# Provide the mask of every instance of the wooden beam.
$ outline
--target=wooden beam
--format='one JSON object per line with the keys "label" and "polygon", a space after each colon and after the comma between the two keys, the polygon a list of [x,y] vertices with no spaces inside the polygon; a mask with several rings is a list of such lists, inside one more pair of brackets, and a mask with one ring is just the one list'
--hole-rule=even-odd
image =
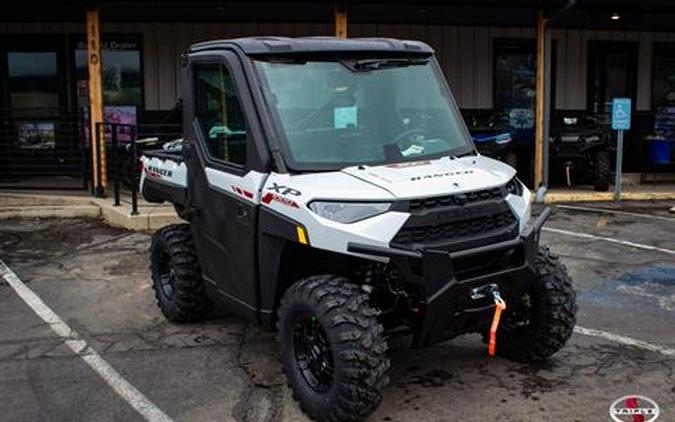
{"label": "wooden beam", "polygon": [[347,13],[345,4],[340,2],[336,2],[334,8],[335,30],[335,37],[340,38],[347,38]]}
{"label": "wooden beam", "polygon": [[545,32],[547,21],[540,10],[538,15],[537,26],[537,57],[536,80],[536,91],[535,142],[534,179],[534,190],[538,189],[543,179],[543,162],[544,134],[544,126],[545,84]]}
{"label": "wooden beam", "polygon": [[98,7],[93,8],[89,8],[86,13],[86,20],[88,67],[89,83],[89,102],[90,134],[92,150],[92,168],[95,193],[98,197],[104,195],[107,182],[106,167],[106,147],[103,128],[101,126],[99,137],[100,143],[96,145],[97,139],[96,132],[99,130],[97,124],[103,122],[103,105],[101,52],[100,33],[99,13]]}

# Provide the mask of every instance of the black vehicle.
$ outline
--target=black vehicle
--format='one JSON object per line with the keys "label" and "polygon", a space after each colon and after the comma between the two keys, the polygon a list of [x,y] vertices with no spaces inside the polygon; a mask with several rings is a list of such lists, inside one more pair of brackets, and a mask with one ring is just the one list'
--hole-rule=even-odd
{"label": "black vehicle", "polygon": [[[422,42],[387,39],[282,38],[266,36],[195,44],[184,58],[184,140],[179,147],[144,154],[140,191],[149,202],[170,201],[187,223],[162,228],[153,235],[150,253],[152,284],[159,307],[169,321],[199,321],[216,305],[271,329],[278,328],[283,369],[294,396],[307,415],[319,421],[352,421],[367,417],[379,406],[388,377],[387,339],[397,335],[411,336],[413,346],[421,347],[471,332],[483,334],[500,356],[523,362],[542,361],[557,352],[571,336],[575,322],[575,293],[568,273],[557,257],[539,243],[539,232],[550,210],[531,218],[530,193],[506,164],[478,155],[430,47]],[[502,328],[490,328],[505,305]]]}
{"label": "black vehicle", "polygon": [[607,191],[610,185],[611,169],[609,147],[609,131],[606,125],[601,124],[600,120],[596,116],[585,114],[580,115],[562,115],[552,122],[550,133],[550,161],[551,175],[556,178],[562,178],[569,188],[575,183],[592,183],[596,191]]}
{"label": "black vehicle", "polygon": [[486,116],[480,116],[474,113],[465,115],[465,120],[474,142],[479,152],[484,155],[497,159],[506,163],[515,169],[518,169],[518,159],[517,146],[512,134],[512,129],[508,117],[501,113],[492,113]]}

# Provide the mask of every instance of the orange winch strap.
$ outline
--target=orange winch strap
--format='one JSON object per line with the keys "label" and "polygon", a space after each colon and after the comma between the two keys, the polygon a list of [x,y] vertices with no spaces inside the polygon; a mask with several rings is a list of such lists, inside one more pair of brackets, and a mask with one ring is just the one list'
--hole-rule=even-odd
{"label": "orange winch strap", "polygon": [[496,347],[496,335],[499,325],[502,311],[506,309],[506,305],[503,299],[497,294],[496,294],[494,298],[495,302],[495,310],[490,330],[489,348],[488,351],[490,356],[494,356]]}

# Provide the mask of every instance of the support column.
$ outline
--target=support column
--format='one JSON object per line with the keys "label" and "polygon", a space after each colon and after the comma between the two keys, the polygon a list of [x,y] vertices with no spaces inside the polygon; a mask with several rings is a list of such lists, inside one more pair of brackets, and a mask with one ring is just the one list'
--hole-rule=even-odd
{"label": "support column", "polygon": [[546,77],[545,72],[545,45],[546,25],[547,21],[540,10],[538,15],[537,26],[537,58],[536,81],[536,95],[535,140],[534,181],[534,190],[538,189],[543,180],[543,153],[544,147],[545,101],[547,101],[545,90],[545,81]]}
{"label": "support column", "polygon": [[336,2],[334,8],[335,37],[340,38],[347,38],[347,16],[346,5],[342,2]]}
{"label": "support column", "polygon": [[[88,61],[89,89],[89,101],[90,135],[92,155],[92,175],[94,183],[95,196],[104,196],[107,182],[106,165],[106,147],[103,128],[98,129],[98,123],[103,123],[103,99],[101,71],[101,52],[100,35],[99,12],[98,5],[87,8],[86,15],[87,49]],[[100,132],[97,137],[97,131]],[[97,146],[97,140],[100,141]]]}

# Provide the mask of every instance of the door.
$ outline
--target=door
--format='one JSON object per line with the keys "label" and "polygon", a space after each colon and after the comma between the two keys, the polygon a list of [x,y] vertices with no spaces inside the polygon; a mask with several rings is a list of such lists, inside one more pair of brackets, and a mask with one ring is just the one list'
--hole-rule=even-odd
{"label": "door", "polygon": [[263,173],[253,170],[254,154],[252,124],[254,115],[238,58],[232,53],[192,58],[187,76],[192,84],[192,92],[187,97],[190,110],[186,115],[193,122],[187,134],[187,153],[191,199],[195,212],[191,224],[204,277],[210,288],[226,301],[229,308],[248,317],[255,317],[258,309],[256,254],[256,225],[259,200],[259,191],[263,182]]}
{"label": "door", "polygon": [[0,170],[2,186],[34,187],[83,188],[80,178],[82,174],[82,153],[80,149],[80,133],[77,118],[68,113],[68,93],[66,89],[66,43],[64,35],[42,36],[19,36],[0,45],[0,75],[3,81],[2,130],[0,134],[0,154],[3,160]]}
{"label": "door", "polygon": [[595,113],[610,113],[612,100],[616,97],[629,97],[635,101],[637,74],[637,64],[638,44],[633,42],[610,42],[597,41],[589,43],[589,65],[588,110]]}

